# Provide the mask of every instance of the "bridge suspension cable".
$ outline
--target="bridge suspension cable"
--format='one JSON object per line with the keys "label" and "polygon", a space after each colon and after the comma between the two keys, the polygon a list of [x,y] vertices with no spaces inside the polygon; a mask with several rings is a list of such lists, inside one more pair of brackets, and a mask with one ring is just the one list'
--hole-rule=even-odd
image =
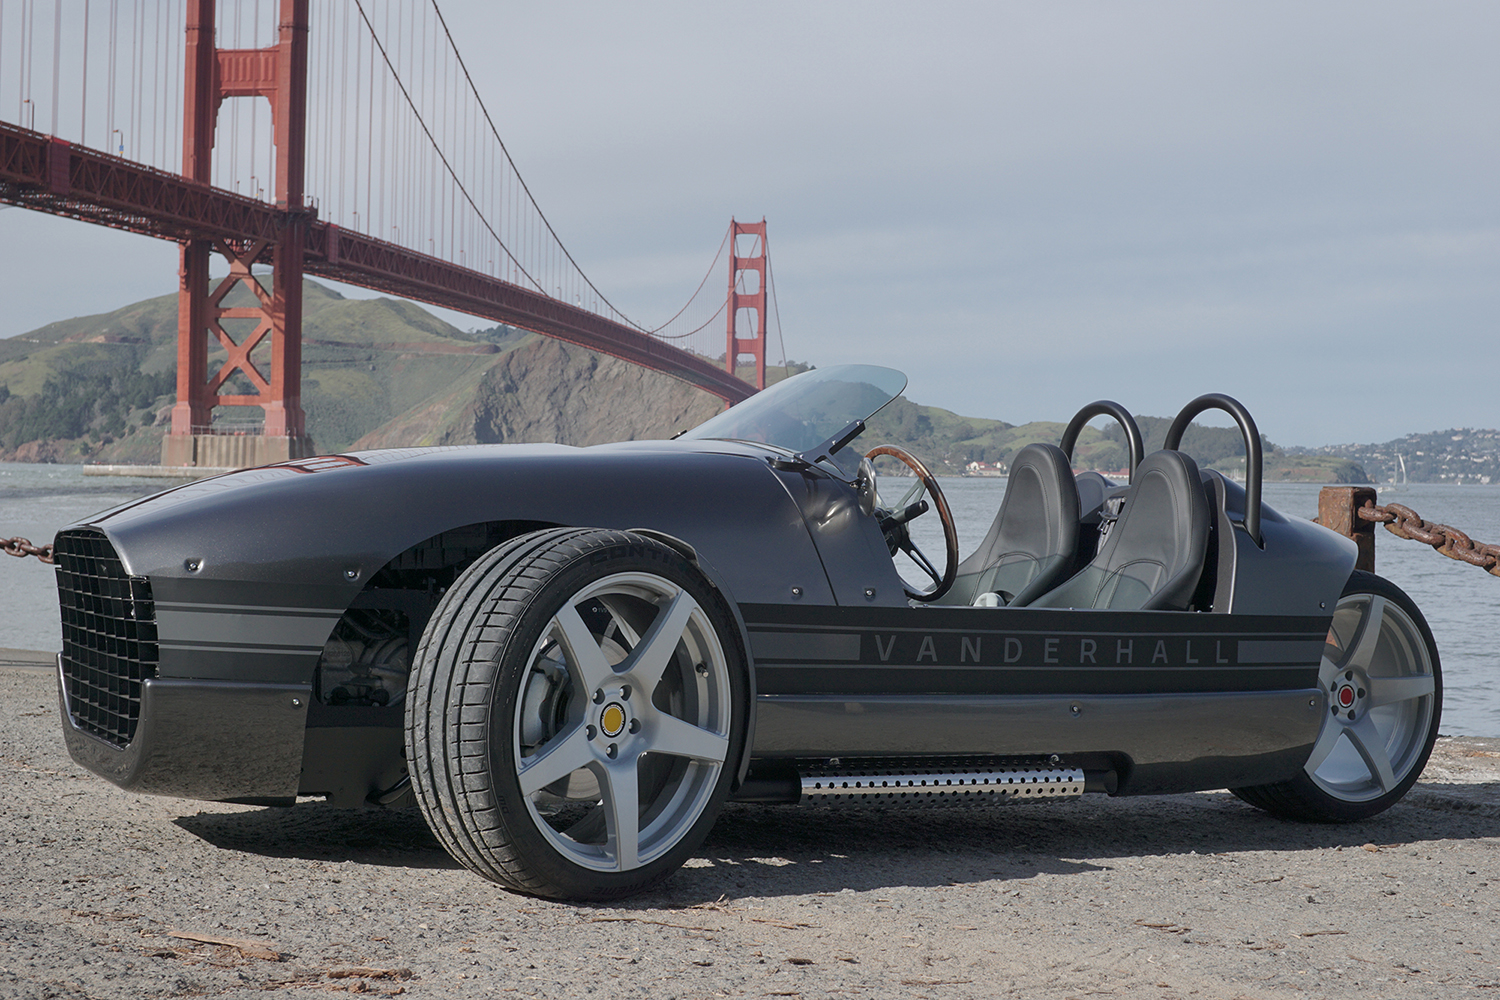
{"label": "bridge suspension cable", "polygon": [[0,0],[0,114],[17,125],[115,154],[165,171],[180,172],[182,75],[184,14],[181,4],[158,4],[149,0],[52,0],[49,17],[45,0]]}
{"label": "bridge suspension cable", "polygon": [[[308,204],[323,223],[565,303],[710,361],[725,356],[718,328],[727,306],[720,286],[709,280],[723,264],[727,235],[699,286],[667,321],[653,326],[625,313],[580,266],[522,178],[436,0],[315,1],[310,5],[305,187]],[[184,4],[142,0],[0,0],[0,116],[21,128],[120,158],[117,163],[91,161],[91,177],[143,168],[157,172],[151,184],[172,186],[183,174],[188,12]],[[273,112],[251,81],[232,86],[228,77],[277,45],[279,0],[215,0],[213,45],[220,54],[215,143],[206,178],[215,189],[276,209],[276,161]],[[173,238],[130,210],[57,203],[54,211]],[[43,208],[29,192],[24,203]],[[174,215],[172,228],[188,224]]]}
{"label": "bridge suspension cable", "polygon": [[[504,142],[436,0],[355,0],[353,8],[365,34],[348,54],[350,30],[324,30],[321,35],[337,41],[337,51],[314,48],[314,88],[321,65],[324,80],[341,80],[351,67],[365,81],[364,94],[387,94],[387,107],[343,116],[345,134],[338,146],[339,158],[356,206],[365,192],[364,218],[341,197],[338,206],[320,204],[320,214],[350,228],[511,280],[710,357],[718,340],[709,330],[725,308],[715,295],[707,317],[696,293],[666,322],[653,327],[638,321],[614,304],[583,271],[536,200]],[[378,132],[382,146],[388,131],[396,145],[394,159],[408,175],[394,180],[386,177],[387,164],[373,154],[358,159],[352,173],[344,158],[352,123],[355,149],[363,138],[368,153]],[[313,177],[328,177],[335,130],[315,125],[314,132],[324,137],[323,152],[312,147]],[[369,164],[371,175],[360,175],[357,163]],[[330,102],[312,100],[313,114]],[[377,81],[391,85],[387,92],[376,86]]]}
{"label": "bridge suspension cable", "polygon": [[785,371],[788,364],[779,311],[779,302],[776,297],[776,288],[770,254],[767,249],[767,265],[768,289],[772,307],[771,319],[774,321],[778,343],[780,348],[780,358],[783,371]]}

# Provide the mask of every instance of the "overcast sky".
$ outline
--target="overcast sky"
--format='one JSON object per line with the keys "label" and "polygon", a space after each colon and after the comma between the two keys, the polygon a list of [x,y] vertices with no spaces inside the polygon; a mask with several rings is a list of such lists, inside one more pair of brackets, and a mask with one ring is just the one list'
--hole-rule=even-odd
{"label": "overcast sky", "polygon": [[[443,8],[510,151],[555,228],[597,285],[630,315],[649,321],[671,315],[700,281],[730,218],[766,219],[787,356],[821,365],[860,360],[909,372],[908,398],[978,417],[1064,420],[1083,403],[1109,396],[1137,412],[1169,416],[1199,392],[1225,391],[1245,401],[1270,439],[1286,445],[1381,441],[1412,431],[1500,424],[1500,344],[1500,5],[1489,3],[983,3],[533,4],[443,0]],[[2,336],[175,289],[176,247],[16,209],[0,211]]]}

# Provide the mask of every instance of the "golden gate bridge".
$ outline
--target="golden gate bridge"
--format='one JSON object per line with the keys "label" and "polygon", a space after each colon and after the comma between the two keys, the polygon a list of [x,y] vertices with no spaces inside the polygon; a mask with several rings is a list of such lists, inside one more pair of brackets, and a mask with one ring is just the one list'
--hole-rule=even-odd
{"label": "golden gate bridge", "polygon": [[[733,404],[765,385],[767,332],[775,297],[764,223],[731,222],[712,265],[684,307],[654,327],[626,315],[584,273],[537,204],[499,135],[436,0],[49,0],[0,0],[0,202],[174,241],[180,246],[176,405],[162,455],[163,465],[230,465],[214,417],[219,408],[260,407],[253,448],[238,440],[233,453],[265,462],[306,457],[312,449],[300,401],[302,280],[308,274],[408,298],[552,337],[678,377]],[[728,295],[705,291],[727,250]],[[228,276],[211,282],[210,261],[217,254],[228,266]],[[748,356],[751,382],[735,374]],[[231,298],[237,288],[249,289],[254,299]],[[269,283],[253,268],[269,264]]]}

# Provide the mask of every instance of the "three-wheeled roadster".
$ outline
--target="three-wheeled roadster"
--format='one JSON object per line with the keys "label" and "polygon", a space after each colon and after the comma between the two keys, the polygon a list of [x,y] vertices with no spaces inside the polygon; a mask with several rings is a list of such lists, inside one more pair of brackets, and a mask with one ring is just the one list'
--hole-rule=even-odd
{"label": "three-wheeled roadster", "polygon": [[[338,806],[415,804],[455,859],[518,891],[568,898],[614,898],[662,881],[696,850],[726,800],[1025,798],[1162,793],[1225,787],[1276,815],[1326,822],[1366,818],[1399,801],[1421,773],[1437,731],[1442,693],[1437,652],[1420,612],[1396,586],[1354,569],[1354,544],[1319,526],[1282,516],[1260,501],[1261,441],[1249,413],[1227,396],[1200,396],[1175,419],[1163,449],[1145,457],[1130,413],[1108,401],[1083,408],[1058,445],[1038,442],[1019,451],[991,530],[962,562],[953,520],[935,477],[900,448],[854,449],[866,420],[905,388],[898,371],[842,365],[792,377],[675,439],[581,448],[529,445],[415,449],[322,457],[223,475],[120,506],[60,531],[55,543],[64,633],[59,669],[63,725],[73,759],[128,790],[212,800],[291,805],[301,796],[325,796]],[[1228,411],[1244,433],[1247,456],[1244,486],[1200,468],[1177,447],[1190,420],[1209,407]],[[1130,441],[1130,482],[1071,472],[1070,452],[1084,424],[1098,414],[1116,417]],[[912,542],[908,522],[931,509],[942,522],[945,552],[931,559]],[[898,575],[896,557],[911,557],[929,584],[918,590]],[[881,455],[907,465],[915,478],[875,474]]]}

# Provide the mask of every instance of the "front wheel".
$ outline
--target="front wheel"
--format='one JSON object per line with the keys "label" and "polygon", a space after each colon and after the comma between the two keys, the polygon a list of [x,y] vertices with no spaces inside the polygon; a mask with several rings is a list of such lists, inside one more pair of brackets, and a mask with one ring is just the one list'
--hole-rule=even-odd
{"label": "front wheel", "polygon": [[478,873],[517,891],[568,899],[610,899],[642,891],[669,877],[704,839],[727,795],[744,746],[748,708],[748,683],[737,631],[723,598],[682,554],[654,539],[619,531],[559,529],[524,535],[490,552],[462,575],[442,600],[419,648],[409,684],[406,749],[418,800],[429,825],[454,857]]}
{"label": "front wheel", "polygon": [[1434,746],[1440,720],[1442,688],[1438,654],[1429,627],[1411,599],[1395,585],[1371,573],[1353,572],[1334,613],[1318,678],[1328,700],[1321,731],[1301,774],[1285,782],[1232,790],[1242,799],[1281,817],[1322,822],[1350,822],[1376,815],[1400,800],[1418,779]]}

